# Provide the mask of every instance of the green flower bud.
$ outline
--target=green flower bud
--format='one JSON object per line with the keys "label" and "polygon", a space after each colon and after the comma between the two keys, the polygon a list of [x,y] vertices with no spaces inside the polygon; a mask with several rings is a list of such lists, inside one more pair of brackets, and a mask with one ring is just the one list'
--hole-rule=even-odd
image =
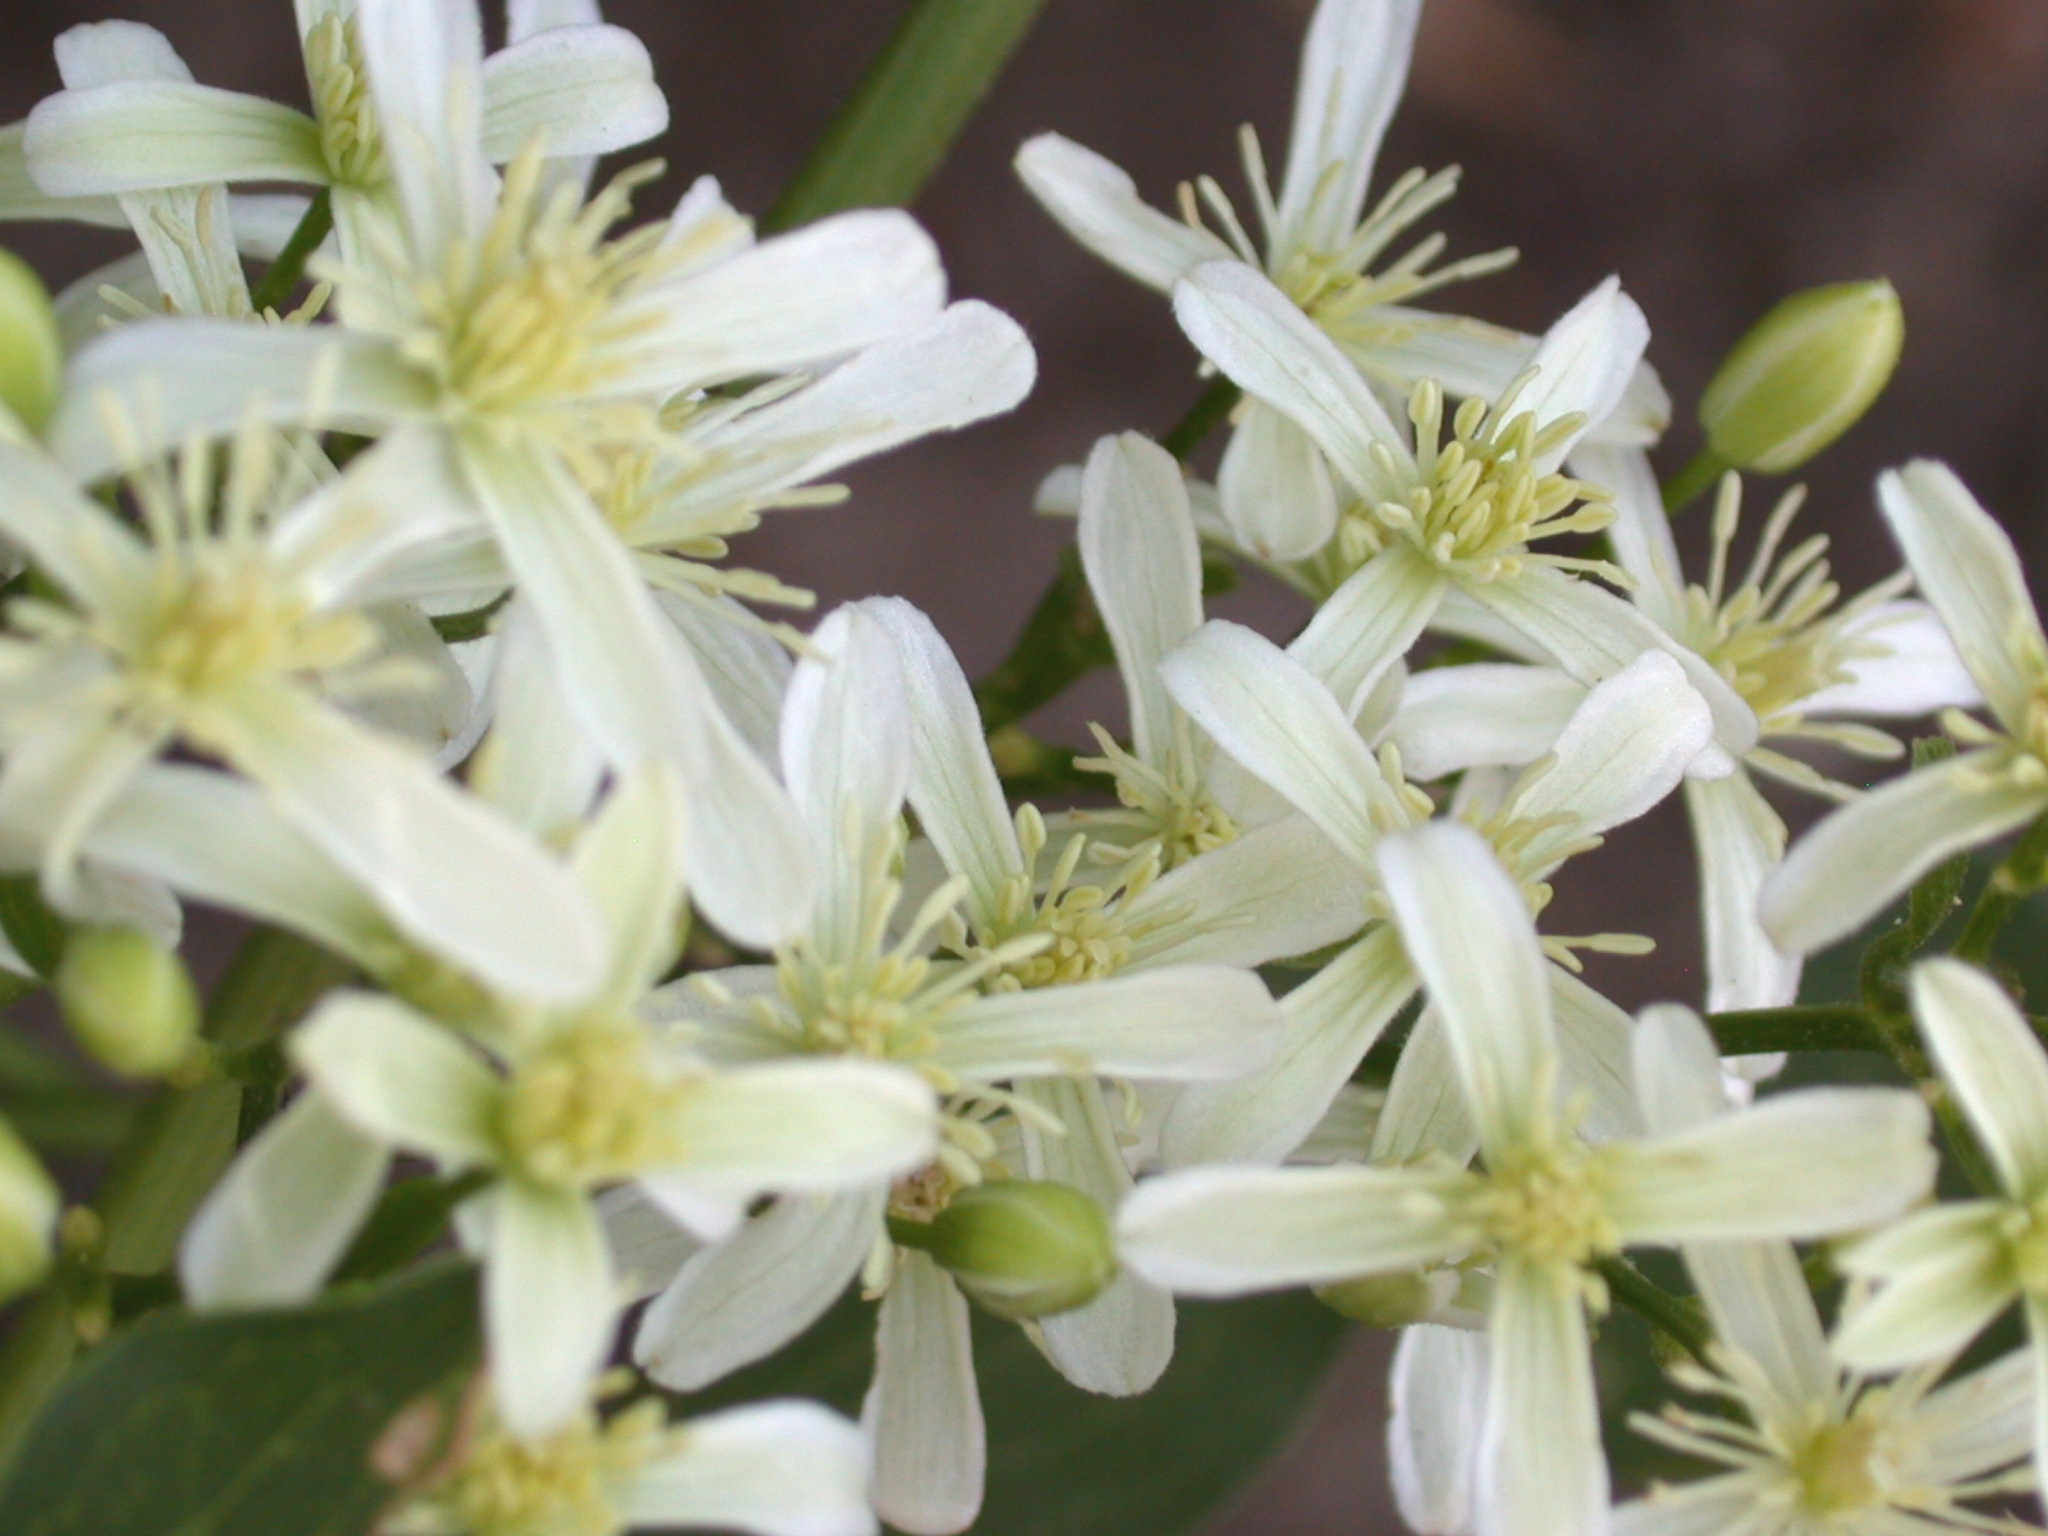
{"label": "green flower bud", "polygon": [[1889,382],[1904,343],[1904,317],[1898,296],[1887,280],[1821,286],[1791,296],[1772,308],[1731,350],[1702,397],[1699,415],[1713,452],[1728,465],[1774,475],[1787,472],[1807,462],[1859,420]]}
{"label": "green flower bud", "polygon": [[0,1305],[33,1287],[47,1271],[53,1259],[54,1231],[61,1203],[57,1187],[31,1151],[4,1119],[0,1119]]}
{"label": "green flower bud", "polygon": [[968,1296],[992,1313],[1018,1321],[1077,1309],[1094,1298],[1114,1278],[1118,1267],[1109,1225],[1100,1207],[1079,1189],[1049,1181],[1005,1180],[961,1190],[930,1223],[892,1222],[899,1239],[922,1249],[947,1270]]}
{"label": "green flower bud", "polygon": [[1415,1270],[1332,1283],[1313,1288],[1316,1298],[1341,1315],[1375,1328],[1398,1328],[1428,1320],[1453,1298],[1458,1288],[1458,1275],[1448,1270]]}
{"label": "green flower bud", "polygon": [[34,433],[46,426],[56,402],[62,369],[62,348],[50,295],[34,271],[13,253],[0,248],[0,402]]}
{"label": "green flower bud", "polygon": [[195,988],[181,959],[135,928],[77,929],[67,942],[55,979],[56,992],[70,1027],[93,1056],[114,1071],[131,1076],[155,1076],[167,1072],[186,1057],[197,1035],[199,1007]]}

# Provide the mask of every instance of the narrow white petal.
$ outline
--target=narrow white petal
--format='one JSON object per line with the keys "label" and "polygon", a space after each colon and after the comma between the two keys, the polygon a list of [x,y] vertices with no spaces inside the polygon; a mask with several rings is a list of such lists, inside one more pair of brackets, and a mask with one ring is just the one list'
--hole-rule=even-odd
{"label": "narrow white petal", "polygon": [[416,260],[434,266],[456,241],[479,234],[489,218],[495,186],[481,143],[484,57],[481,18],[475,0],[356,0],[354,14],[368,87],[377,109],[388,169],[397,188]]}
{"label": "narrow white petal", "polygon": [[603,24],[553,27],[516,41],[483,62],[482,142],[485,155],[495,162],[509,162],[536,139],[549,156],[600,155],[654,138],[668,127],[669,113],[644,43],[623,28]]}
{"label": "narrow white petal", "polygon": [[1837,1357],[1853,1368],[1867,1371],[1892,1369],[1952,1356],[1980,1333],[2020,1295],[2007,1244],[1998,1227],[2007,1207],[1985,1201],[1959,1206],[1942,1206],[1916,1215],[1843,1255],[1844,1264],[1851,1274],[1870,1273],[1866,1262],[1894,1236],[1932,1243],[1932,1251],[1917,1262],[1888,1269],[1878,1292],[1851,1310],[1839,1325],[1831,1345]]}
{"label": "narrow white petal", "polygon": [[886,1193],[878,1187],[836,1194],[784,1196],[721,1243],[697,1251],[643,1314],[634,1337],[634,1360],[659,1383],[674,1391],[698,1391],[740,1367],[771,1354],[809,1327],[846,1290],[868,1255],[880,1230]]}
{"label": "narrow white petal", "polygon": [[1680,1004],[1658,1004],[1644,1010],[1635,1025],[1630,1043],[1632,1074],[1646,1129],[1652,1135],[1676,1134],[1723,1116],[1733,1109],[1724,1085],[1715,1042],[1696,1012]]}
{"label": "narrow white petal", "polygon": [[0,534],[88,609],[139,612],[150,599],[154,565],[146,548],[130,529],[100,504],[83,494],[55,463],[32,446],[0,440]]}
{"label": "narrow white petal", "polygon": [[600,1191],[594,1199],[622,1280],[622,1295],[634,1301],[651,1297],[679,1273],[683,1265],[704,1248],[694,1233],[679,1224],[638,1184],[622,1184]]}
{"label": "narrow white petal", "polygon": [[1159,663],[1194,632],[1203,619],[1201,558],[1181,467],[1166,451],[1134,432],[1101,439],[1090,454],[1084,474],[1077,536],[1084,572],[1114,647],[1130,708],[1132,733],[1138,758],[1149,765],[1166,766],[1174,743],[1173,705],[1159,676]]}
{"label": "narrow white petal", "polygon": [[1587,1139],[1597,1142],[1642,1135],[1643,1121],[1632,1072],[1631,1044],[1635,1026],[1627,1013],[1578,977],[1553,962],[1547,969],[1560,1061],[1560,1095],[1566,1106],[1582,1105],[1585,1117],[1580,1129]]}
{"label": "narrow white petal", "polygon": [[1231,257],[1231,251],[1216,236],[1146,206],[1129,176],[1106,158],[1056,133],[1045,133],[1028,140],[1015,156],[1015,169],[1029,191],[1073,239],[1090,251],[1144,285],[1168,293],[1178,279],[1203,262]]}
{"label": "narrow white petal", "polygon": [[1976,708],[1984,703],[1982,692],[1964,665],[1944,624],[1928,604],[1908,599],[1874,605],[1844,627],[1843,635],[1859,647],[1881,648],[1882,654],[1851,657],[1842,664],[1850,678],[1809,696],[1798,705],[1801,714],[1912,718],[1948,708]]}
{"label": "narrow white petal", "polygon": [[1708,974],[1708,1009],[1718,1011],[1784,1006],[1796,1000],[1802,968],[1800,957],[1781,953],[1762,926],[1757,904],[1765,881],[1783,856],[1787,830],[1744,769],[1716,781],[1687,781],[1685,793],[1702,884],[1702,910]]}
{"label": "narrow white petal", "polygon": [[595,25],[603,20],[599,0],[505,0],[506,37],[509,44],[518,44],[541,32],[556,28]]}
{"label": "narrow white petal", "polygon": [[[1114,1396],[1130,1396],[1150,1390],[1167,1367],[1173,1355],[1176,1313],[1171,1295],[1127,1271],[1119,1273],[1102,1293],[1081,1308],[1041,1319],[1038,1325],[1047,1357],[1070,1382],[1084,1390]],[[1081,1079],[1029,1083],[1021,1090],[1059,1119],[1067,1134],[1052,1137],[1025,1126],[1026,1172],[1030,1178],[1052,1180],[1080,1189],[1113,1215],[1133,1185],[1101,1084]]]}
{"label": "narrow white petal", "polygon": [[1439,1010],[1425,1006],[1403,1046],[1369,1147],[1369,1160],[1376,1164],[1402,1164],[1428,1154],[1440,1154],[1459,1167],[1468,1164],[1478,1147],[1478,1135],[1457,1070],[1453,1050]]}
{"label": "narrow white petal", "polygon": [[1922,592],[1942,618],[1960,656],[1998,718],[2013,730],[2023,729],[2033,694],[2048,671],[2048,649],[2020,561],[2009,537],[1951,470],[1937,462],[1920,460],[1879,477],[1879,503]]}
{"label": "narrow white petal", "polygon": [[1373,393],[1339,348],[1262,274],[1238,261],[1204,263],[1174,286],[1174,308],[1181,325],[1199,351],[1242,388],[1296,422],[1319,445],[1354,492],[1376,497],[1386,477],[1377,455],[1390,453],[1393,463],[1405,467],[1411,462],[1402,436]]}
{"label": "narrow white petal", "polygon": [[1606,419],[1620,401],[1647,346],[1650,328],[1640,308],[1621,289],[1618,277],[1608,277],[1549,329],[1528,364],[1537,375],[1515,400],[1515,412],[1532,412],[1540,426],[1572,413],[1583,416],[1584,426],[1537,461],[1544,470],[1556,469],[1586,430]]}
{"label": "narrow white petal", "polygon": [[1463,1171],[1336,1166],[1271,1168],[1213,1166],[1176,1172],[1141,1182],[1125,1203],[1118,1220],[1118,1251],[1136,1272],[1182,1295],[1229,1296],[1401,1271],[1437,1262],[1469,1237],[1452,1215],[1451,1204],[1471,1179]]}
{"label": "narrow white petal", "polygon": [[971,1079],[994,1080],[1023,1076],[1087,1074],[1197,1082],[1235,1076],[1265,1063],[1275,1048],[1281,1026],[1278,1008],[1255,973],[1224,966],[1186,965],[1136,972],[1085,983],[969,998],[932,1027],[930,1060]]}
{"label": "narrow white petal", "polygon": [[550,653],[539,617],[528,602],[516,601],[501,614],[494,626],[497,648],[492,681],[493,725],[469,768],[469,787],[513,822],[543,839],[556,837],[579,824],[595,799],[606,768],[602,756],[583,728]]}
{"label": "narrow white petal", "polygon": [[1510,1259],[1501,1268],[1489,1321],[1490,1360],[1482,1447],[1477,1530],[1480,1536],[1603,1536],[1608,1524],[1608,1482],[1579,1276],[1570,1266],[1532,1264]]}
{"label": "narrow white petal", "polygon": [[847,1189],[895,1177],[920,1166],[936,1150],[937,1102],[925,1081],[906,1069],[875,1062],[824,1058],[791,1060],[737,1068],[705,1077],[678,1114],[678,1131],[688,1150],[686,1162],[661,1175],[706,1191],[751,1195],[762,1192]]}
{"label": "narrow white petal", "polygon": [[1636,582],[1633,601],[1660,626],[1677,634],[1685,621],[1683,568],[1662,499],[1660,484],[1647,453],[1642,449],[1582,443],[1572,452],[1572,473],[1612,493],[1615,519],[1606,531],[1618,563]]}
{"label": "narrow white petal", "polygon": [[306,1092],[276,1117],[245,1147],[193,1217],[179,1245],[177,1270],[187,1303],[198,1310],[295,1305],[316,1295],[378,1197],[391,1161],[390,1146],[357,1130],[318,1092]]}
{"label": "narrow white petal", "polygon": [[1971,753],[1902,775],[1830,814],[1799,841],[1761,887],[1758,913],[1770,939],[1788,954],[1809,954],[1854,931],[1884,908],[1929,869],[1951,855],[1985,844],[2025,824],[2048,806],[2048,791],[2018,785],[1991,770],[1994,761],[1990,753]]}
{"label": "narrow white petal", "polygon": [[1960,1100],[1973,1130],[1994,1162],[2006,1189],[2017,1198],[2029,1199],[2048,1187],[2048,1060],[2036,1035],[2000,984],[1982,970],[1952,959],[1931,959],[1914,967],[1908,983],[1914,1014],[1945,1081]]}
{"label": "narrow white petal", "polygon": [[591,1385],[610,1349],[617,1322],[616,1282],[601,1222],[585,1196],[543,1189],[514,1180],[503,1182],[477,1198],[488,1207],[484,1302],[488,1371],[498,1413],[513,1434],[531,1439],[559,1428],[585,1409]]}
{"label": "narrow white petal", "polygon": [[1160,1155],[1169,1168],[1216,1162],[1279,1163],[1309,1135],[1391,1019],[1414,993],[1416,981],[1393,929],[1381,925],[1280,1001],[1283,1035],[1272,1063],[1240,1079],[1191,1086],[1176,1097],[1160,1135]]}
{"label": "narrow white petal", "polygon": [[603,995],[625,1006],[637,1001],[670,967],[678,944],[683,898],[681,871],[686,819],[682,792],[669,765],[654,762],[615,780],[602,806],[583,830],[571,854],[570,870],[587,895],[609,940]]}
{"label": "narrow white petal", "polygon": [[22,143],[26,126],[25,121],[0,126],[0,221],[75,221],[119,229],[128,227],[128,221],[118,201],[111,197],[53,198],[43,192],[31,176]]}
{"label": "narrow white petal", "polygon": [[1488,1343],[1485,1333],[1424,1324],[1401,1329],[1389,1383],[1391,1411],[1387,1434],[1391,1481],[1402,1520],[1420,1536],[1468,1536],[1475,1516],[1475,1496],[1484,1407],[1488,1399]]}
{"label": "narrow white petal", "polygon": [[951,1536],[971,1524],[980,1508],[985,1477],[986,1433],[974,1371],[967,1303],[949,1277],[924,1255],[906,1251],[881,1306],[876,1345],[876,1372],[861,1415],[875,1445],[874,1503],[883,1520],[912,1536]]}
{"label": "narrow white petal", "polygon": [[1547,968],[1522,896],[1485,841],[1462,823],[1436,822],[1388,837],[1378,848],[1378,869],[1404,946],[1431,1003],[1442,1013],[1482,1139],[1490,1148],[1505,1149],[1522,1142],[1553,1113],[1548,1099],[1556,1084],[1558,1048]]}
{"label": "narrow white petal", "polygon": [[329,179],[316,125],[301,112],[261,98],[174,79],[129,79],[62,91],[41,101],[26,121],[23,143],[34,178],[48,195],[64,198],[137,192],[207,183],[273,181],[323,184]]}
{"label": "narrow white petal", "polygon": [[[1805,1238],[1839,1234],[1895,1217],[1929,1190],[1935,1170],[1926,1105],[1916,1095],[1894,1090],[1816,1089],[1776,1096],[1752,1108],[1675,1134],[1605,1148],[1601,1173],[1608,1215],[1630,1242],[1664,1243],[1747,1238]],[[1797,1180],[1782,1176],[1788,1167],[1801,1170]]]}
{"label": "narrow white petal", "polygon": [[1684,1248],[1687,1265],[1721,1347],[1740,1352],[1760,1369],[1788,1415],[1806,1411],[1815,1402],[1826,1401],[1836,1388],[1837,1373],[1796,1251],[1786,1242],[1694,1243]]}
{"label": "narrow white petal", "polygon": [[1757,1492],[1752,1480],[1739,1474],[1712,1476],[1680,1486],[1657,1484],[1649,1494],[1616,1506],[1610,1518],[1611,1536],[1764,1536],[1755,1524],[1759,1516]]}
{"label": "narrow white petal", "polygon": [[731,598],[720,596],[698,601],[671,592],[656,593],[657,605],[684,636],[699,663],[720,708],[755,755],[771,761],[776,756],[781,708],[793,665],[788,651],[779,641],[761,631],[753,615]]}
{"label": "narrow white petal", "polygon": [[1381,139],[1403,92],[1422,0],[1325,0],[1317,8],[1305,40],[1293,112],[1285,173],[1279,195],[1279,223],[1292,247],[1313,250],[1337,249],[1349,238],[1360,217]]}
{"label": "narrow white petal", "polygon": [[1935,1481],[1954,1484],[2002,1469],[2033,1451],[2035,1432],[2035,1362],[2032,1348],[2016,1350],[1969,1375],[1950,1380],[1923,1400],[1913,1418],[1913,1431],[1920,1441],[1925,1464]]}
{"label": "narrow white petal", "polygon": [[451,1168],[493,1166],[498,1158],[496,1119],[502,1083],[475,1052],[446,1030],[391,999],[344,991],[330,995],[288,1041],[291,1058],[335,1109],[359,1130],[394,1147],[422,1153]]}
{"label": "narrow white petal", "polygon": [[866,1496],[872,1458],[867,1438],[855,1424],[816,1404],[794,1401],[766,1401],[687,1421],[677,1451],[640,1468],[618,1496],[618,1515],[633,1527],[736,1530],[755,1536],[874,1536],[877,1526]]}
{"label": "narrow white petal", "polygon": [[1230,438],[1218,470],[1217,487],[1224,517],[1238,546],[1264,561],[1304,560],[1325,546],[1336,529],[1338,513],[1336,492],[1321,452],[1305,431],[1277,409],[1256,398],[1249,403]]}
{"label": "narrow white petal", "polygon": [[83,88],[113,81],[143,79],[191,80],[192,74],[167,37],[160,30],[142,23],[118,20],[76,25],[59,34],[53,42],[53,52],[61,79],[67,88]]}
{"label": "narrow white petal", "polygon": [[1400,751],[1404,773],[1418,781],[1433,780],[1474,767],[1521,767],[1546,754],[1587,694],[1587,687],[1555,668],[1509,663],[1482,663],[1434,668],[1415,673],[1407,679],[1388,737]]}
{"label": "narrow white petal", "polygon": [[1328,687],[1353,720],[1360,717],[1374,689],[1388,677],[1433,618],[1450,588],[1442,574],[1406,541],[1396,541],[1355,572],[1324,603],[1287,651]]}

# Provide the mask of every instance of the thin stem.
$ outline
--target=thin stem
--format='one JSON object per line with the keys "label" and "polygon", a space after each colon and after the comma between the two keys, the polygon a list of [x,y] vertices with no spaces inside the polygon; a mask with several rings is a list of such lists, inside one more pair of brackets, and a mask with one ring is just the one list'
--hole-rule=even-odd
{"label": "thin stem", "polygon": [[333,229],[331,191],[323,187],[316,192],[300,222],[280,252],[251,291],[251,305],[257,315],[281,309],[303,278],[308,261]]}
{"label": "thin stem", "polygon": [[1241,389],[1226,377],[1218,376],[1195,402],[1181,420],[1160,439],[1161,445],[1178,460],[1185,462],[1200,448],[1212,431],[1226,419],[1242,397]]}
{"label": "thin stem", "polygon": [[1709,446],[1704,448],[1664,486],[1662,497],[1667,514],[1676,514],[1718,480],[1732,465]]}
{"label": "thin stem", "polygon": [[1595,1268],[1604,1281],[1613,1300],[1634,1313],[1676,1343],[1702,1365],[1712,1367],[1708,1355],[1712,1334],[1696,1305],[1655,1285],[1625,1258],[1617,1255],[1598,1261]]}
{"label": "thin stem", "polygon": [[2006,859],[1996,868],[1970,913],[1953,951],[1957,958],[1980,964],[1990,957],[1993,947],[2019,901],[2048,884],[2048,815],[2041,816],[2028,829]]}
{"label": "thin stem", "polygon": [[915,0],[764,222],[771,231],[791,228],[848,208],[909,203],[937,168],[1041,11],[1046,0]]}
{"label": "thin stem", "polygon": [[1723,1055],[1741,1055],[1804,1050],[1835,1050],[1883,1052],[1888,1048],[1863,1008],[1853,1004],[1828,1004],[1720,1012],[1706,1019]]}

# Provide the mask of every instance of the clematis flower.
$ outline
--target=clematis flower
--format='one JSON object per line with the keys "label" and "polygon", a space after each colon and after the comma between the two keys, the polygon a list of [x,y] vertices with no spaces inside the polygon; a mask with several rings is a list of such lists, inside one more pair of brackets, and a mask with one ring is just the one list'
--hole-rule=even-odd
{"label": "clematis flower", "polygon": [[[891,1247],[883,1219],[930,1220],[958,1190],[999,1172],[1064,1179],[1090,1190],[1083,1168],[1107,1168],[1116,1151],[1114,1122],[1087,1098],[1098,1074],[1151,1080],[1219,1076],[1247,1069],[1271,1043],[1274,1006],[1254,974],[1218,964],[1185,965],[1099,979],[1046,973],[1047,987],[993,987],[1001,977],[1058,953],[1060,936],[1050,931],[1010,934],[990,948],[951,944],[958,959],[927,953],[957,907],[980,899],[970,880],[945,881],[909,915],[900,911],[901,811],[919,776],[959,770],[966,744],[927,738],[943,722],[964,721],[981,764],[987,763],[973,715],[927,709],[919,695],[936,686],[965,699],[965,679],[921,671],[930,653],[898,642],[930,624],[898,601],[843,608],[820,626],[792,681],[783,723],[783,765],[825,875],[810,931],[779,952],[774,966],[717,971],[676,984],[668,995],[680,1028],[716,1061],[840,1058],[894,1063],[919,1072],[947,1097],[939,1156],[913,1178],[875,1181],[830,1200],[782,1200],[731,1238],[690,1258],[645,1315],[635,1341],[636,1359],[664,1385],[693,1390],[778,1347],[813,1322],[864,1268],[882,1294],[876,1375],[865,1415],[877,1435],[876,1503],[886,1519],[904,1531],[962,1530],[980,1507],[985,1449],[967,1325],[967,1302],[947,1273],[921,1252]],[[952,790],[978,805],[992,793],[1004,836],[1014,836],[991,770],[952,781]],[[1157,1373],[1165,1359],[1108,1357],[1097,1374]],[[1042,1320],[1050,1341],[1061,1318]]]}
{"label": "clematis flower", "polygon": [[2048,812],[2048,647],[2012,542],[1949,469],[1928,460],[1879,477],[1879,503],[1920,590],[1940,616],[1996,725],[1951,710],[1942,723],[1966,750],[1955,758],[1903,775],[1836,811],[1803,838],[1761,889],[1759,910],[1765,932],[1787,954],[1808,954],[1853,931],[1944,858],[1991,841]]}
{"label": "clematis flower", "polygon": [[[1103,157],[1055,133],[1040,135],[1021,147],[1015,165],[1025,184],[1067,232],[1089,250],[1140,283],[1166,294],[1205,263],[1227,262],[1269,279],[1282,297],[1329,337],[1369,385],[1401,398],[1421,379],[1436,379],[1453,398],[1495,398],[1525,369],[1537,347],[1535,338],[1473,320],[1414,308],[1411,302],[1450,284],[1499,270],[1516,259],[1512,248],[1436,266],[1444,237],[1430,234],[1396,257],[1394,247],[1456,192],[1459,170],[1402,175],[1367,212],[1366,199],[1381,141],[1405,83],[1422,0],[1321,0],[1308,31],[1301,62],[1287,161],[1276,193],[1253,128],[1240,130],[1244,169],[1257,217],[1249,228],[1216,181],[1206,176],[1181,188],[1179,220],[1145,206],[1129,176]],[[1221,513],[1234,542],[1262,559],[1288,563],[1313,557],[1337,530],[1343,496],[1306,425],[1256,394],[1239,414],[1219,475]],[[1669,418],[1669,401],[1648,365],[1634,364],[1619,409],[1592,424],[1619,442],[1653,444]]]}
{"label": "clematis flower", "polygon": [[[1440,823],[1383,838],[1377,860],[1397,931],[1440,1015],[1480,1140],[1481,1172],[1445,1160],[1403,1168],[1199,1168],[1141,1183],[1119,1218],[1120,1250],[1139,1273],[1182,1294],[1228,1295],[1401,1271],[1485,1250],[1496,1269],[1487,1327],[1491,1359],[1480,1439],[1476,1526],[1483,1536],[1597,1536],[1608,1528],[1608,1491],[1587,1341],[1587,1310],[1606,1304],[1596,1264],[1633,1244],[1826,1235],[1870,1224],[1908,1205],[1930,1186],[1934,1169],[1924,1105],[1910,1093],[1812,1089],[1685,1132],[1586,1145],[1557,1107],[1560,1060],[1541,947],[1517,886],[1475,831]],[[1795,1159],[1804,1176],[1794,1182],[1773,1175]]]}

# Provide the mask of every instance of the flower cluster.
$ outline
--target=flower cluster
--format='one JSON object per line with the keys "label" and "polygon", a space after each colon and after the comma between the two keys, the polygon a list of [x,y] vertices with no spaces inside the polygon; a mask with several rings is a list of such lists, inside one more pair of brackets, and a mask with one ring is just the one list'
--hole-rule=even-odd
{"label": "flower cluster", "polygon": [[[1169,300],[1231,429],[1213,485],[1151,439],[1124,431],[1047,479],[1040,507],[1075,515],[1081,568],[1128,697],[1128,736],[1078,760],[992,723],[933,623],[886,596],[793,625],[812,597],[728,556],[769,511],[836,503],[835,470],[1014,408],[1034,383],[1033,349],[1007,316],[948,292],[934,243],[901,211],[851,211],[761,239],[707,177],[655,221],[630,222],[650,163],[598,180],[598,158],[655,138],[669,113],[645,49],[586,0],[507,0],[505,47],[487,54],[476,0],[298,0],[311,113],[197,84],[160,32],[106,21],[57,39],[62,88],[0,137],[0,215],[125,226],[141,248],[45,305],[12,268],[0,389],[0,531],[11,576],[0,639],[0,968],[55,987],[81,1044],[116,1071],[240,1094],[239,1125],[176,1222],[176,1286],[195,1312],[290,1308],[362,1276],[400,1188],[428,1187],[479,1277],[484,1363],[449,1453],[391,1493],[390,1536],[596,1536],[684,1525],[792,1536],[946,1535],[977,1518],[987,1462],[970,1309],[1018,1324],[1077,1388],[1142,1395],[1174,1356],[1176,1300],[1307,1286],[1349,1316],[1399,1330],[1391,1448],[1403,1514],[1431,1536],[1796,1536],[2019,1529],[2006,1511],[2048,1455],[2048,1053],[1987,959],[1999,919],[2048,877],[2038,830],[1998,870],[1954,957],[1919,958],[1956,889],[1945,860],[2048,820],[2048,646],[2011,544],[1947,468],[1916,462],[1876,490],[1906,568],[1846,600],[1790,492],[1746,535],[1741,467],[1779,473],[1824,447],[1881,388],[1900,340],[1890,289],[1828,290],[1764,323],[1709,392],[1714,494],[1704,573],[1688,579],[1649,453],[1670,419],[1643,312],[1610,277],[1538,338],[1414,304],[1515,256],[1451,259],[1418,227],[1457,187],[1455,170],[1372,185],[1421,0],[1321,0],[1278,186],[1245,130],[1249,219],[1205,176],[1165,215],[1100,155],[1050,133],[1018,152],[1022,183],[1082,245]],[[1707,960],[1705,995],[1630,1017],[1589,982],[1583,954],[1640,955],[1647,940],[1547,928],[1558,872],[1675,795],[1691,817]],[[1931,871],[1946,893],[1876,965],[1859,1018],[1924,1089],[1768,1085],[1796,1031],[1802,957],[1857,930]],[[207,1022],[175,953],[185,901],[267,924],[340,975],[273,1041]],[[1635,1307],[1685,1350],[1678,1405],[1636,1428],[1713,1470],[1617,1503],[1603,1442],[1591,1336],[1613,1305]],[[777,1352],[855,1287],[880,1305],[863,1419],[783,1400],[672,1421],[667,1403]],[[71,1285],[100,1258],[27,1141],[0,1126],[0,1288]],[[1286,645],[1204,613],[1204,561],[1264,570],[1314,605]],[[1874,721],[1940,713],[1953,749],[1866,793],[1837,775],[1905,749]],[[1979,1198],[1934,1205],[1933,1098]],[[1839,804],[1796,846],[1764,784]],[[1976,1341],[2018,1300],[2032,1343],[1988,1364]],[[1626,1254],[1675,1248],[1695,1297],[1663,1291]],[[1057,763],[1046,806],[1020,798],[1016,742]]]}

